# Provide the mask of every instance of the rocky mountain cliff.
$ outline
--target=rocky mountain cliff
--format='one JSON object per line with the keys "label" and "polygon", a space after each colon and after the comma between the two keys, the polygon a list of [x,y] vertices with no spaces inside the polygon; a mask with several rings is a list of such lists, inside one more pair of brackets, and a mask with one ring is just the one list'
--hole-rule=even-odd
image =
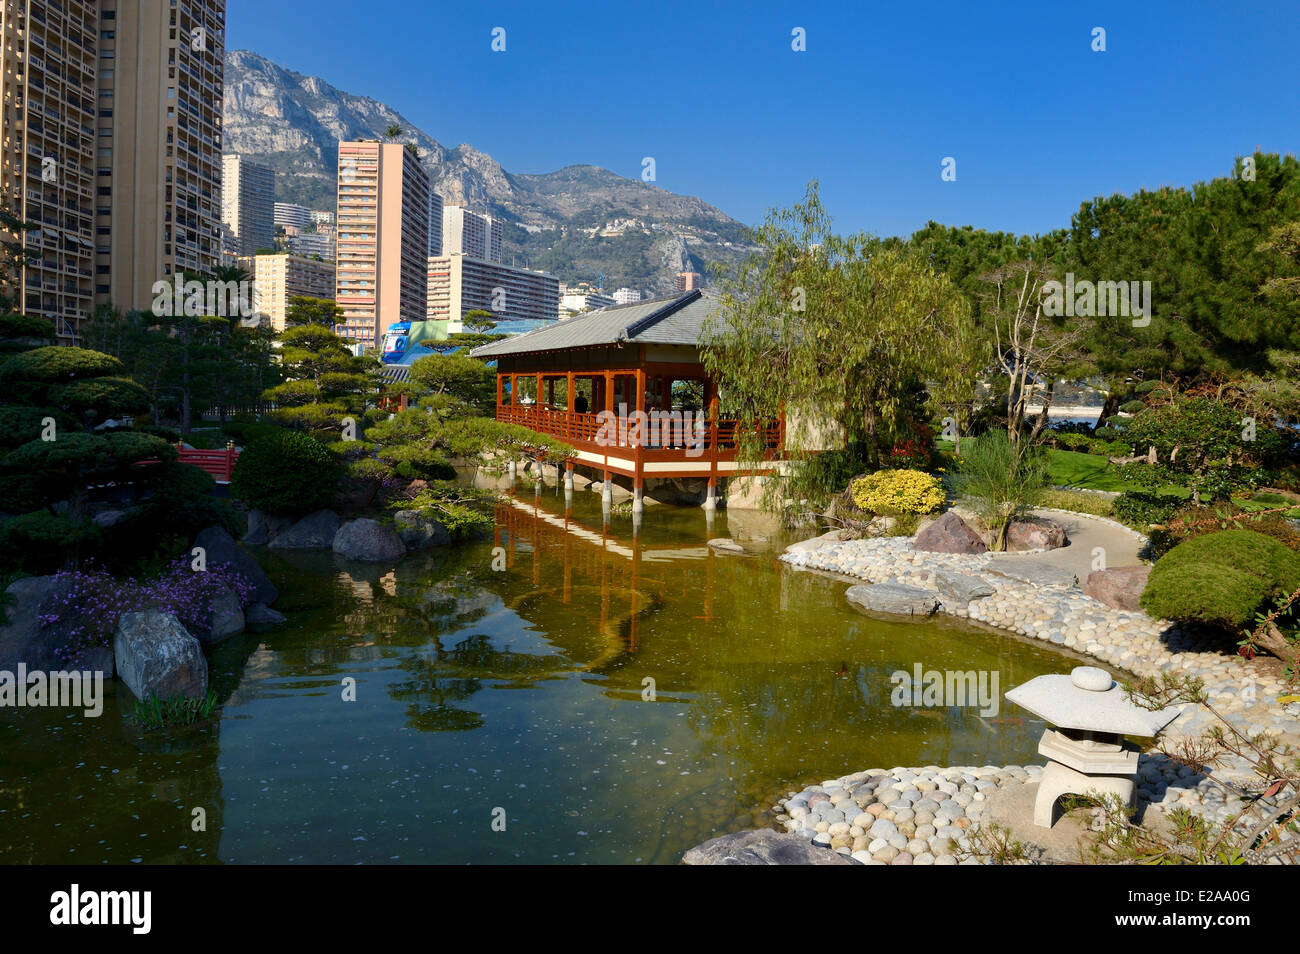
{"label": "rocky mountain cliff", "polygon": [[273,167],[277,173],[277,199],[320,209],[334,209],[337,142],[352,139],[381,139],[391,125],[403,130],[394,140],[415,145],[437,191],[447,204],[460,204],[503,219],[503,261],[546,270],[571,283],[596,280],[603,273],[606,291],[625,285],[654,294],[672,292],[677,271],[705,271],[709,262],[733,262],[749,251],[742,224],[699,199],[681,195],[589,165],[575,165],[542,175],[511,174],[490,156],[464,144],[448,149],[386,104],[339,90],[319,78],[297,74],[249,51],[231,51],[225,59],[224,151],[248,155]]}

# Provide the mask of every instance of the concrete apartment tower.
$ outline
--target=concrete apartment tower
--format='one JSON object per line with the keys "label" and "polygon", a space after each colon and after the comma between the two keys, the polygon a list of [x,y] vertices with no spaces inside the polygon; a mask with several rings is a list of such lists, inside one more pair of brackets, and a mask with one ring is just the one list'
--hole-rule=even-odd
{"label": "concrete apartment tower", "polygon": [[100,0],[99,141],[96,157],[95,303],[110,303],[122,309],[150,309],[154,285],[184,271],[210,272],[220,264],[223,76],[225,0]]}
{"label": "concrete apartment tower", "polygon": [[427,271],[429,242],[430,182],[417,157],[403,145],[373,141],[354,141],[339,143],[337,208],[336,301],[345,313],[337,333],[360,342],[365,349],[378,347],[388,326],[398,322],[423,320],[427,309]]}
{"label": "concrete apartment tower", "polygon": [[253,162],[244,156],[232,154],[223,156],[222,203],[222,221],[233,232],[237,256],[250,256],[273,246],[275,234],[274,210],[275,174],[270,167]]}
{"label": "concrete apartment tower", "polygon": [[18,311],[54,321],[61,343],[73,343],[79,323],[91,313],[94,300],[96,92],[100,22],[98,4],[92,0],[66,0],[61,4],[10,0],[0,4],[0,100],[3,104],[3,134],[0,138],[0,186],[6,206],[21,219],[39,227],[26,235],[26,247],[40,256],[19,275],[10,275]]}
{"label": "concrete apartment tower", "polygon": [[429,236],[428,254],[431,257],[443,255],[443,239],[444,205],[442,196],[431,190],[430,195]]}
{"label": "concrete apartment tower", "polygon": [[462,254],[484,261],[501,262],[502,225],[490,216],[480,215],[460,206],[446,206],[443,213],[443,232],[442,255]]}

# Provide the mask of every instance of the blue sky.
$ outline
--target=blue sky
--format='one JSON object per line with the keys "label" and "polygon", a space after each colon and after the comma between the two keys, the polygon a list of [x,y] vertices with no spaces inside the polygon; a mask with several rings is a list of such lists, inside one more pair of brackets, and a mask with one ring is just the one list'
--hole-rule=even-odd
{"label": "blue sky", "polygon": [[[758,223],[768,207],[790,205],[816,177],[838,230],[907,235],[928,220],[1029,233],[1066,225],[1084,198],[1169,184],[1184,185],[1228,173],[1237,154],[1300,151],[1300,4],[1219,2],[911,4],[688,3],[464,2],[425,0],[228,0],[227,45],[250,49],[301,73],[319,75],[340,89],[386,101],[447,147],[465,142],[494,156],[510,172],[542,172],[584,162],[637,178],[643,156],[654,156],[659,187],[698,196],[744,222]],[[942,158],[956,159],[956,182],[940,181]],[[805,28],[807,52],[791,51],[791,30]],[[1091,50],[1093,27],[1106,29],[1106,52]],[[506,52],[491,51],[492,29],[505,28]]]}

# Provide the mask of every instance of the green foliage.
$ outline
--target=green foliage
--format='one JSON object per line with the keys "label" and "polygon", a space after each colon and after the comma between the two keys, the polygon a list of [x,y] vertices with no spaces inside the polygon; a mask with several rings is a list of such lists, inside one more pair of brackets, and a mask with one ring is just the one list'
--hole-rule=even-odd
{"label": "green foliage", "polygon": [[786,447],[798,485],[764,482],[764,505],[779,510],[782,497],[824,502],[844,485],[816,486],[809,481],[824,471],[799,474],[808,461],[797,449],[814,449],[824,434],[843,434],[843,449],[855,449],[874,470],[883,453],[900,438],[908,418],[931,416],[915,412],[933,391],[943,401],[969,390],[987,356],[976,340],[969,304],[954,285],[916,250],[863,235],[843,237],[834,234],[813,182],[803,202],[788,210],[773,211],[752,236],[761,251],[725,277],[717,306],[702,332],[703,361],[724,396],[722,414],[740,421],[738,457],[757,463],[766,451],[754,424],[787,414]]}
{"label": "green foliage", "polygon": [[492,509],[497,497],[493,493],[449,482],[433,482],[413,500],[396,502],[391,505],[392,510],[418,510],[423,516],[438,520],[447,530],[453,541],[479,538],[491,532],[494,522]]}
{"label": "green foliage", "polygon": [[287,431],[257,439],[239,456],[231,482],[231,494],[251,507],[275,514],[299,515],[328,507],[333,503],[337,489],[338,465],[323,443],[303,434]]}
{"label": "green foliage", "polygon": [[1047,485],[1048,462],[1043,450],[1024,441],[1012,442],[1003,429],[993,429],[963,442],[961,456],[958,460],[958,487],[964,496],[971,498],[989,530],[991,550],[1005,550],[1006,536],[1013,519],[1023,515],[1038,504]]}
{"label": "green foliage", "polygon": [[480,413],[490,414],[495,405],[496,373],[481,361],[461,355],[432,355],[415,360],[410,370],[410,381],[419,388],[440,395],[447,395],[464,403]]}
{"label": "green foliage", "polygon": [[150,731],[179,726],[191,725],[209,718],[216,709],[217,697],[214,690],[209,689],[202,698],[176,697],[163,700],[152,692],[146,700],[136,700],[133,715],[134,720],[145,730]]}
{"label": "green foliage", "polygon": [[34,574],[51,573],[63,564],[67,554],[81,547],[94,547],[102,537],[102,531],[91,520],[73,521],[62,515],[39,511],[25,514],[0,522],[0,564],[6,571],[19,570]]}
{"label": "green foliage", "polygon": [[43,318],[17,314],[0,314],[0,339],[19,339],[24,338],[48,340],[52,340],[57,336],[53,323]]}
{"label": "green foliage", "polygon": [[1123,438],[1139,450],[1155,446],[1158,464],[1167,472],[1183,477],[1197,501],[1202,494],[1211,499],[1225,499],[1245,483],[1239,465],[1247,450],[1242,438],[1242,414],[1225,403],[1198,397],[1179,397],[1172,403],[1148,407],[1122,426]]}
{"label": "green foliage", "polygon": [[1141,605],[1147,613],[1155,617],[1182,621],[1194,621],[1237,630],[1248,625],[1259,611],[1300,587],[1300,555],[1275,540],[1250,530],[1227,530],[1201,536],[1178,544],[1156,563],[1141,598]]}
{"label": "green foliage", "polygon": [[293,327],[301,325],[314,325],[330,327],[340,322],[344,314],[343,309],[330,299],[322,299],[306,296],[291,296],[288,301],[285,316],[286,327]]}
{"label": "green foliage", "polygon": [[1045,489],[1039,496],[1037,506],[1075,512],[1108,518],[1113,517],[1113,506],[1112,499],[1104,495],[1075,490]]}
{"label": "green foliage", "polygon": [[1181,498],[1140,490],[1131,490],[1120,494],[1112,503],[1112,510],[1115,518],[1129,526],[1143,531],[1152,524],[1162,524],[1171,519],[1184,502]]}

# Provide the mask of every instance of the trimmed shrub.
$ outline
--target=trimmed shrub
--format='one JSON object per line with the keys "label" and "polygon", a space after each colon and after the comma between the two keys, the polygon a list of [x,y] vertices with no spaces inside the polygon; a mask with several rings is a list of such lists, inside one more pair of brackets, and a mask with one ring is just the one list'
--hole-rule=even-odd
{"label": "trimmed shrub", "polygon": [[1140,400],[1132,400],[1122,404],[1119,409],[1123,412],[1132,414],[1136,414],[1146,409],[1147,406],[1145,402]]}
{"label": "trimmed shrub", "polygon": [[1129,526],[1142,529],[1154,524],[1163,524],[1168,522],[1185,502],[1180,498],[1139,490],[1123,492],[1111,502],[1111,510],[1114,517]]}
{"label": "trimmed shrub", "polygon": [[304,434],[287,430],[254,440],[238,459],[231,482],[231,494],[254,508],[278,515],[299,515],[328,507],[335,501],[339,466],[324,444]]}
{"label": "trimmed shrub", "polygon": [[854,503],[860,510],[877,514],[916,515],[933,513],[943,506],[946,496],[939,479],[918,470],[884,470],[858,478],[851,484],[851,495]]}
{"label": "trimmed shrub", "polygon": [[1180,543],[1155,564],[1141,599],[1142,608],[1151,616],[1181,621],[1194,621],[1237,630],[1251,623],[1257,613],[1300,586],[1300,555],[1275,540],[1250,530],[1227,530],[1208,534]]}

